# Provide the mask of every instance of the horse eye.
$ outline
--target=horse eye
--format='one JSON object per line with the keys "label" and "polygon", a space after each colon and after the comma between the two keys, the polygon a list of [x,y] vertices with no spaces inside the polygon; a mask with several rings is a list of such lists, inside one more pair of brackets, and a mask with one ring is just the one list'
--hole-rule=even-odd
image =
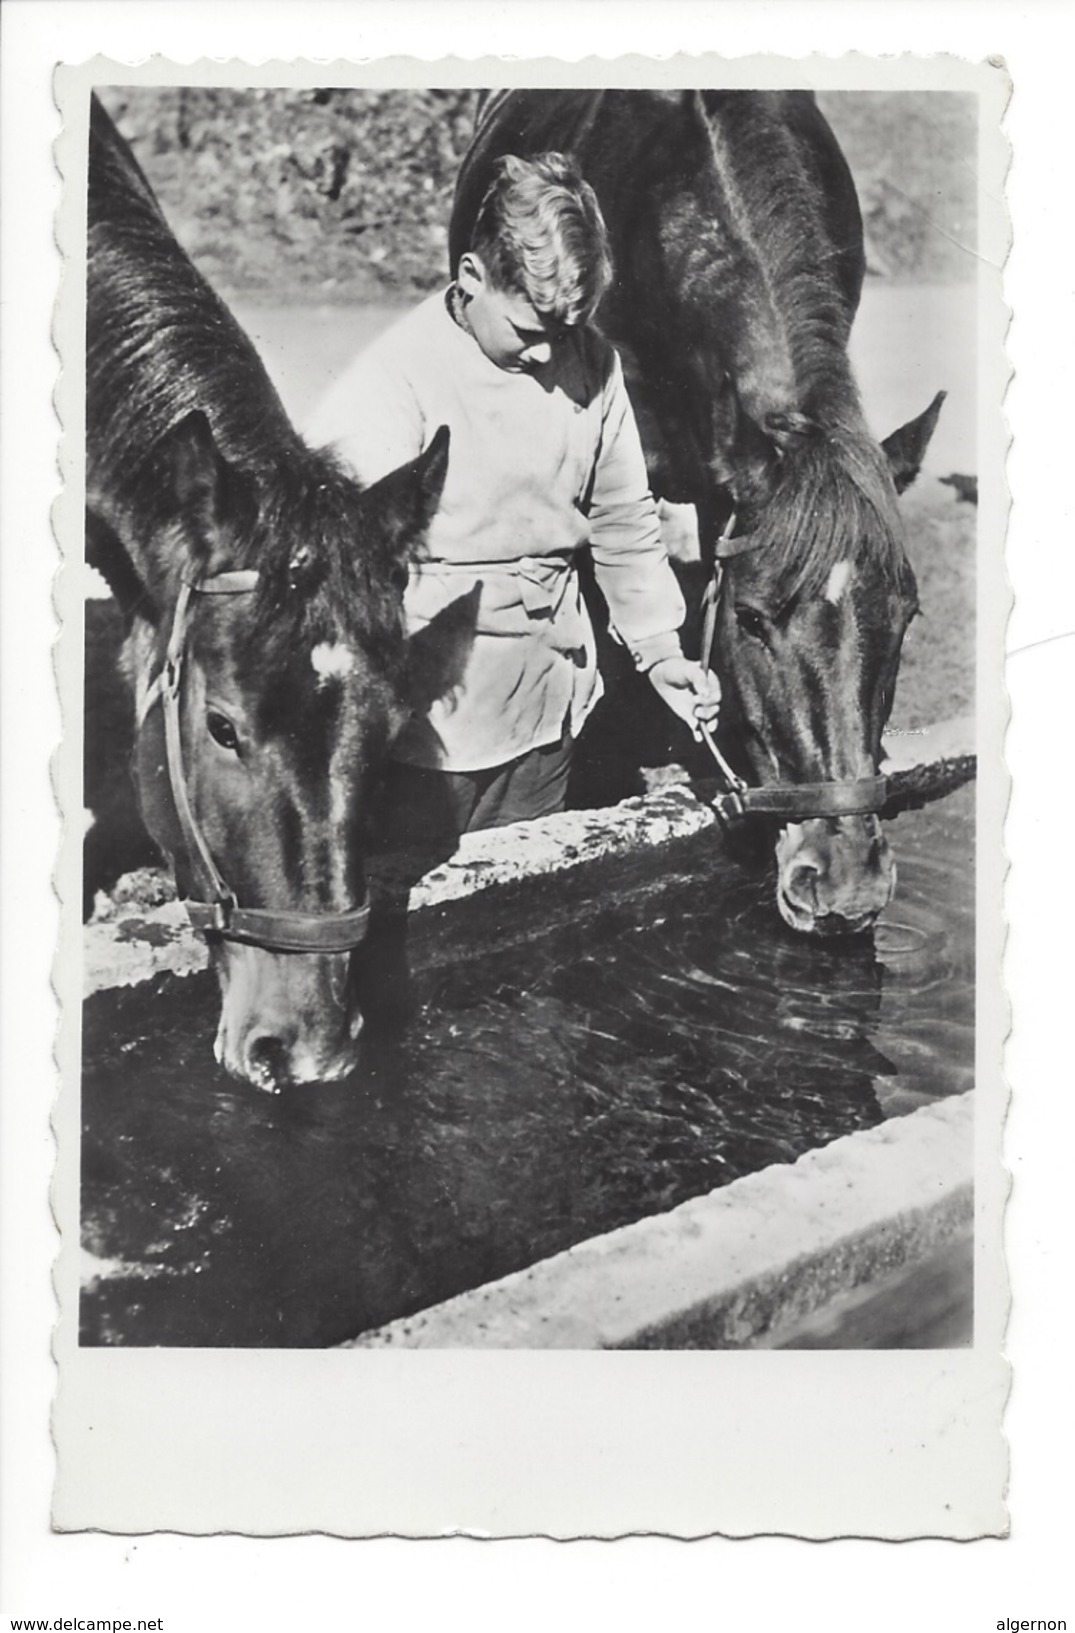
{"label": "horse eye", "polygon": [[225,716],[215,709],[211,709],[207,711],[206,723],[210,734],[217,743],[223,748],[230,751],[237,752],[239,747],[238,735],[233,725]]}
{"label": "horse eye", "polygon": [[752,607],[745,605],[736,605],[735,610],[736,618],[739,626],[747,635],[759,640],[765,640],[767,632],[765,622],[761,615]]}

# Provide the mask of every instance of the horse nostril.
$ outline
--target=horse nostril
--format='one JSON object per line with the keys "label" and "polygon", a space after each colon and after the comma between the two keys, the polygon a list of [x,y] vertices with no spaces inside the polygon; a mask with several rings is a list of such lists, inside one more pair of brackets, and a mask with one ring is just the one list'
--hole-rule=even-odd
{"label": "horse nostril", "polygon": [[249,1041],[246,1051],[246,1065],[248,1078],[259,1087],[275,1092],[291,1082],[290,1057],[289,1047],[283,1038],[270,1034],[257,1034]]}
{"label": "horse nostril", "polygon": [[798,860],[791,869],[787,878],[786,891],[789,897],[798,905],[806,905],[813,909],[817,908],[817,887],[821,868],[816,862],[809,860]]}

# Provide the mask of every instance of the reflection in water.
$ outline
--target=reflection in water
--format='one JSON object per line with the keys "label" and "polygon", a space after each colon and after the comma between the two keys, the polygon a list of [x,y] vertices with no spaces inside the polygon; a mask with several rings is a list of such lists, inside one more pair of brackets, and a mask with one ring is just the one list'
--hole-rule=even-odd
{"label": "reflection in water", "polygon": [[100,1263],[82,1298],[84,1343],[321,1345],[338,1341],[602,1232],[970,1085],[973,1065],[973,870],[969,857],[970,790],[899,822],[900,887],[890,922],[846,946],[798,939],[777,920],[768,883],[710,863],[701,844],[696,878],[658,896],[605,903],[599,934],[583,917],[567,936],[465,960],[420,981],[417,1010],[404,1036],[370,1043],[361,1071],[347,1083],[266,1096],[217,1072],[208,1049],[217,998],[209,977],[161,978],[152,987],[100,994],[84,1007],[84,1243]]}

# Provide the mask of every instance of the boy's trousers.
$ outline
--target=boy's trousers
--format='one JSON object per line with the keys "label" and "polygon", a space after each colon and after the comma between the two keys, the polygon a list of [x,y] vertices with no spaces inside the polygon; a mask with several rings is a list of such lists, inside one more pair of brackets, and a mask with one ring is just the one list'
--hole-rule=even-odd
{"label": "boy's trousers", "polygon": [[574,744],[566,731],[561,741],[534,749],[501,766],[473,772],[438,771],[392,761],[386,773],[377,818],[378,850],[453,847],[462,834],[555,813],[564,809]]}

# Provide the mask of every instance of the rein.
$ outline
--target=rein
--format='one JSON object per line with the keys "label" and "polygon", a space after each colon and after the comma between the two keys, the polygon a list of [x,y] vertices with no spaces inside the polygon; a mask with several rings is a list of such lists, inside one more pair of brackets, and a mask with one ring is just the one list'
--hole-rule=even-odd
{"label": "rein", "polygon": [[[751,815],[777,816],[793,820],[879,813],[889,798],[889,779],[881,774],[846,782],[832,781],[752,787],[729,766],[707,724],[699,723],[701,734],[728,788],[716,796],[712,803],[719,818],[728,824]],[[756,548],[752,535],[733,536],[737,518],[734,511],[716,544],[713,571],[703,596],[703,626],[700,659],[703,670],[709,672],[723,582],[723,562]]]}
{"label": "rein", "polygon": [[191,599],[194,594],[229,595],[252,593],[259,579],[256,570],[236,570],[192,582],[183,580],[177,600],[163,667],[149,689],[139,714],[139,729],[155,706],[163,707],[167,766],[173,800],[189,857],[199,862],[208,884],[208,900],[183,899],[192,928],[200,933],[273,951],[331,953],[349,951],[365,940],[370,911],[368,903],[346,912],[307,913],[242,907],[217,867],[210,848],[191,805],[183,762],[181,727],[181,693]]}

